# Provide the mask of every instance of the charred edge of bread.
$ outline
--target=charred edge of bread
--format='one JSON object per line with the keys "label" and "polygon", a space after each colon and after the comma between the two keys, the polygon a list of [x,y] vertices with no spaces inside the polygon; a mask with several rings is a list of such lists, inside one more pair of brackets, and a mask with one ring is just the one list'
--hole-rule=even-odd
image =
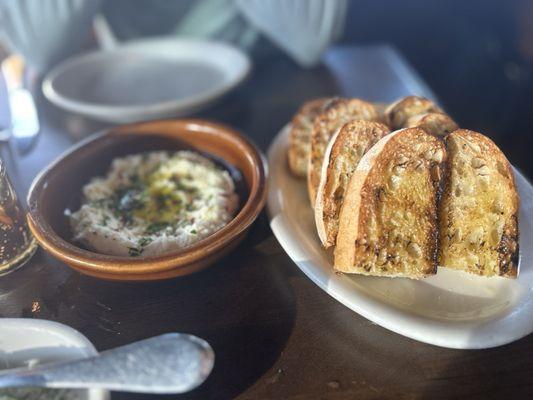
{"label": "charred edge of bread", "polygon": [[300,178],[305,178],[307,173],[308,160],[310,148],[310,140],[313,124],[316,117],[322,110],[324,106],[330,99],[326,98],[320,98],[308,101],[302,105],[291,121],[291,127],[289,137],[289,148],[287,153],[289,168],[293,175]]}
{"label": "charred edge of bread", "polygon": [[[442,169],[446,154],[443,143],[419,128],[410,128],[396,131],[384,137],[363,156],[349,183],[345,199],[341,209],[339,231],[334,256],[334,266],[337,271],[343,272],[392,277],[405,277],[417,279],[436,273],[437,241],[438,241],[437,206]],[[410,185],[409,179],[418,179],[423,190],[433,194],[431,203],[414,204],[415,198],[402,198],[400,202],[411,215],[408,228],[412,230],[417,226],[425,231],[416,230],[407,235],[403,234],[406,222],[404,218],[398,224],[389,218],[395,216],[394,203],[389,203],[389,210],[393,215],[381,215],[382,223],[386,222],[388,227],[384,226],[377,231],[384,237],[372,238],[371,230],[379,210],[376,205],[388,200],[386,196],[391,195],[390,200],[396,203],[398,194],[393,192],[403,184],[392,185],[394,176],[399,179],[394,171],[391,175],[383,174],[384,169],[393,166],[403,168],[404,192]],[[414,207],[426,204],[426,210],[422,223]],[[371,260],[365,259],[367,253]],[[425,196],[419,198],[424,201]]]}
{"label": "charred edge of bread", "polygon": [[[508,160],[495,143],[487,137],[477,132],[461,129],[449,135],[445,140],[449,154],[444,181],[445,189],[442,196],[439,218],[440,222],[439,264],[448,267],[457,268],[453,265],[446,265],[445,253],[453,241],[462,242],[469,241],[472,233],[462,232],[460,228],[452,225],[449,204],[454,194],[451,192],[457,190],[452,181],[452,169],[451,164],[457,155],[450,147],[450,141],[457,136],[465,140],[474,139],[465,143],[468,151],[474,154],[469,167],[475,170],[479,169],[479,173],[486,173],[482,169],[487,168],[484,163],[484,158],[489,158],[496,161],[497,169],[502,176],[507,179],[511,190],[511,198],[506,200],[511,201],[511,209],[509,219],[503,224],[502,233],[496,246],[498,270],[496,274],[485,274],[485,271],[474,268],[459,268],[475,274],[488,276],[497,275],[512,278],[518,276],[519,258],[519,234],[518,217],[520,201],[515,182],[512,168]],[[462,185],[462,194],[480,196],[472,184]],[[449,257],[457,257],[457,250],[450,253]],[[483,185],[485,177],[479,176],[479,183]],[[505,205],[497,205],[499,212]],[[497,226],[490,226],[494,230]],[[480,255],[472,252],[474,256]]]}
{"label": "charred edge of bread", "polygon": [[499,258],[498,259],[500,270],[500,276],[503,276],[515,278],[518,276],[519,260],[519,227],[517,214],[511,215],[511,222],[504,227],[504,233],[501,238],[498,247]]}
{"label": "charred edge of bread", "polygon": [[315,120],[311,136],[311,144],[307,179],[309,196],[312,207],[316,206],[315,205],[317,190],[319,184],[323,158],[329,141],[334,134],[346,123],[353,120],[379,120],[379,114],[373,104],[359,99],[353,99],[337,98],[328,102],[324,107],[323,111],[319,114]]}
{"label": "charred edge of bread", "polygon": [[390,105],[386,110],[385,113],[388,125],[393,129],[399,129],[407,127],[407,119],[416,115],[428,113],[444,113],[443,110],[430,100],[426,98],[417,96],[408,96],[398,100]]}
{"label": "charred edge of bread", "polygon": [[458,129],[458,126],[447,114],[431,112],[428,113],[416,115],[409,117],[406,123],[406,127],[419,127],[423,129],[428,133],[438,137],[444,137],[450,133]]}
{"label": "charred edge of bread", "polygon": [[339,213],[347,183],[363,155],[381,138],[390,133],[390,129],[383,123],[359,120],[347,123],[333,136],[328,145],[322,165],[320,183],[318,188],[315,209],[315,218],[318,235],[324,247],[328,248],[334,245],[337,234]]}

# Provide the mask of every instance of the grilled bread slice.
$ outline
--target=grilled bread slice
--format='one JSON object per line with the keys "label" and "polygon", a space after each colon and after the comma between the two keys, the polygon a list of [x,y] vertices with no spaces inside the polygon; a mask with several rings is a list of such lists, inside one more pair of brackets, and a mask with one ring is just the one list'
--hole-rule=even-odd
{"label": "grilled bread slice", "polygon": [[484,135],[466,130],[458,130],[447,136],[446,141],[448,152],[447,170],[440,211],[440,240],[439,265],[467,271],[478,275],[516,277],[518,272],[518,242],[519,238],[518,223],[519,197],[515,185],[513,172],[507,159],[495,144]]}
{"label": "grilled bread slice", "polygon": [[379,112],[373,104],[357,99],[344,99],[338,98],[328,103],[322,112],[315,120],[311,137],[311,145],[308,172],[308,190],[311,204],[314,208],[318,186],[320,182],[322,163],[327,146],[332,136],[346,123],[353,120],[379,120],[380,116]]}
{"label": "grilled bread slice", "polygon": [[407,128],[389,134],[376,143],[362,158],[349,183],[340,213],[340,220],[334,255],[334,268],[340,272],[393,277],[406,277],[416,279],[436,273],[437,241],[437,202],[442,169],[446,154],[443,142],[419,128]]}
{"label": "grilled bread slice", "polygon": [[439,137],[443,137],[452,132],[458,129],[457,125],[447,114],[431,112],[429,113],[415,115],[409,118],[406,123],[406,127],[419,127],[423,129],[428,133]]}
{"label": "grilled bread slice", "polygon": [[339,214],[347,185],[362,156],[379,140],[390,132],[389,128],[382,123],[360,120],[346,123],[330,141],[325,153],[315,207],[315,217],[318,234],[323,245],[327,248],[334,245],[338,230]]}
{"label": "grilled bread slice", "polygon": [[387,122],[391,129],[399,129],[407,127],[407,122],[410,117],[431,112],[434,113],[443,113],[443,111],[434,103],[428,99],[417,96],[407,96],[393,103],[386,109],[385,114],[387,118]]}
{"label": "grilled bread slice", "polygon": [[309,101],[304,104],[295,115],[292,120],[289,141],[288,160],[290,169],[293,174],[298,177],[305,178],[307,174],[308,161],[310,148],[310,139],[314,121],[328,100],[327,98],[321,98]]}
{"label": "grilled bread slice", "polygon": [[390,104],[378,102],[374,102],[373,104],[376,109],[378,113],[378,118],[375,120],[384,124],[387,124],[387,118],[385,112],[389,105]]}

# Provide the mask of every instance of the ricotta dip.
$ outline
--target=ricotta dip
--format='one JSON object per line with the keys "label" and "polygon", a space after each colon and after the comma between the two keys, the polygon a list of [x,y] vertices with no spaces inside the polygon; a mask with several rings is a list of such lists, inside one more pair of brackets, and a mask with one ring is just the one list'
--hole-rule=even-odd
{"label": "ricotta dip", "polygon": [[73,239],[102,254],[122,256],[154,256],[186,247],[212,234],[222,228],[233,218],[238,206],[238,199],[233,181],[228,172],[219,168],[209,159],[189,150],[171,153],[159,151],[139,154],[114,159],[106,176],[93,178],[83,189],[84,200],[79,210],[75,212],[66,211],[74,235]]}

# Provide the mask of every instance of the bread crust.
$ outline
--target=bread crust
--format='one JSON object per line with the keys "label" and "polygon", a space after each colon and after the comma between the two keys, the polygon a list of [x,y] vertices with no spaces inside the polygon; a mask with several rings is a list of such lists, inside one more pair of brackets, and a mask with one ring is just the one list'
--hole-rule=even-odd
{"label": "bread crust", "polygon": [[385,112],[389,105],[388,103],[377,102],[373,102],[375,103],[372,103],[376,109],[378,113],[378,119],[376,119],[376,122],[378,122],[382,123],[386,125],[388,124],[387,118]]}
{"label": "bread crust", "polygon": [[492,140],[477,132],[461,129],[453,132],[446,139],[449,157],[445,178],[445,189],[443,193],[439,216],[440,226],[439,264],[445,266],[485,276],[497,275],[507,277],[516,277],[518,273],[519,237],[518,217],[520,201],[511,166],[506,157]]}
{"label": "bread crust", "polygon": [[323,159],[329,141],[340,128],[346,123],[353,120],[363,120],[376,121],[380,119],[380,114],[374,105],[368,102],[358,99],[349,99],[337,98],[327,103],[322,111],[315,120],[311,136],[311,145],[307,178],[309,196],[312,207],[315,205],[317,191],[320,180]]}
{"label": "bread crust", "polygon": [[319,98],[307,102],[302,105],[291,121],[291,128],[289,138],[288,161],[290,170],[293,175],[300,178],[305,178],[307,174],[308,161],[310,148],[310,141],[311,133],[314,121],[325,105],[331,99],[325,98]]}
{"label": "bread crust", "polygon": [[442,113],[429,112],[431,113],[420,114],[409,117],[406,123],[406,127],[419,127],[423,129],[428,133],[438,137],[444,137],[455,130],[459,129],[458,125],[447,115]]}
{"label": "bread crust", "polygon": [[393,129],[399,129],[408,127],[407,121],[410,118],[417,115],[429,113],[437,113],[444,114],[443,110],[430,100],[426,98],[418,96],[408,96],[395,101],[386,109],[385,113],[388,125]]}
{"label": "bread crust", "polygon": [[[334,266],[337,271],[370,275],[394,277],[406,277],[416,279],[436,273],[437,241],[437,205],[442,165],[445,158],[445,149],[442,142],[419,128],[410,128],[396,131],[382,138],[364,155],[349,182],[344,202],[341,208],[339,229],[334,256]],[[396,201],[400,214],[400,219],[393,221],[387,213],[391,211],[395,213]],[[395,165],[403,170],[399,178],[391,167]],[[421,186],[412,190],[410,179],[414,179]],[[393,185],[401,190],[400,195],[392,190]],[[392,185],[397,180],[406,179],[403,183]]]}
{"label": "bread crust", "polygon": [[334,245],[337,234],[339,214],[347,184],[363,155],[379,140],[391,132],[387,125],[377,122],[359,120],[347,123],[338,131],[330,141],[326,150],[322,166],[320,183],[318,188],[315,209],[315,218],[318,234],[324,247],[328,248]]}

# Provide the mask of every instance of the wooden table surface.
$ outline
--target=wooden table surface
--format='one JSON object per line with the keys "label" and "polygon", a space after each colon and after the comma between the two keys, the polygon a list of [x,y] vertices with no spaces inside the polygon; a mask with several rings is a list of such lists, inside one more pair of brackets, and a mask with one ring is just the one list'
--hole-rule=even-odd
{"label": "wooden table surface", "polygon": [[[169,281],[133,284],[102,281],[81,275],[39,250],[32,260],[22,269],[0,279],[0,316],[50,319],[70,325],[83,333],[101,350],[171,331],[192,333],[208,340],[216,351],[216,364],[212,374],[201,387],[186,395],[166,397],[190,399],[268,399],[499,398],[533,398],[533,335],[499,348],[474,351],[451,350],[417,342],[393,333],[370,322],[334,300],[303,275],[278,244],[269,227],[267,216],[263,213],[244,242],[230,255],[210,268],[194,275]],[[334,48],[326,55],[324,65],[312,70],[302,70],[283,57],[272,56],[262,59],[247,82],[214,107],[199,116],[232,124],[251,137],[263,151],[304,100],[315,97],[336,94],[356,96],[381,101],[388,101],[413,91],[432,96],[406,64],[390,48]],[[35,174],[71,144],[105,125],[58,110],[39,97],[38,104],[43,133],[32,153],[9,160],[9,173],[19,193],[25,195]],[[7,113],[4,87],[0,91],[0,123],[6,123]],[[112,399],[155,399],[165,397],[114,393]]]}

